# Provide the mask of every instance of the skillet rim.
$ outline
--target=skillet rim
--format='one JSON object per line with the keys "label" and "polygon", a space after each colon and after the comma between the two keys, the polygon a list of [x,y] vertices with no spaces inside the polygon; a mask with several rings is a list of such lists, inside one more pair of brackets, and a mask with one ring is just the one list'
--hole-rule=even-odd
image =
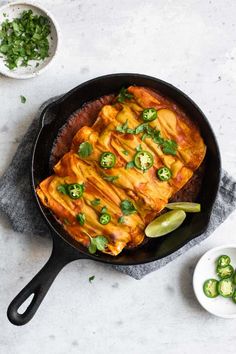
{"label": "skillet rim", "polygon": [[[222,168],[221,167],[221,157],[218,143],[214,132],[207,118],[203,112],[199,107],[189,96],[173,85],[161,79],[142,74],[134,73],[117,73],[100,76],[86,81],[73,88],[57,99],[46,106],[41,113],[39,119],[40,123],[40,127],[34,142],[31,163],[31,184],[37,205],[45,221],[51,230],[52,232],[53,239],[56,243],[55,236],[57,235],[64,242],[69,246],[75,249],[78,253],[78,258],[91,259],[102,263],[111,264],[117,266],[126,266],[146,264],[162,259],[176,252],[191,241],[201,235],[208,227],[212,211],[218,192],[220,184]],[[112,259],[102,259],[105,257],[100,251],[99,255],[93,255],[89,253],[86,248],[81,245],[79,246],[85,249],[80,249],[74,244],[65,238],[52,224],[48,218],[45,211],[47,210],[41,203],[37,195],[34,174],[34,167],[35,153],[40,136],[45,126],[45,120],[47,112],[53,107],[62,103],[75,92],[82,89],[86,86],[108,78],[114,78],[119,77],[125,79],[126,75],[129,82],[132,78],[145,79],[150,80],[173,90],[177,96],[183,96],[184,99],[189,102],[192,107],[197,111],[207,126],[208,131],[211,135],[214,141],[218,161],[217,178],[217,182],[211,204],[208,210],[207,217],[205,221],[205,225],[198,232],[192,233],[188,240],[180,243],[178,245],[175,249],[165,253],[160,257],[151,257],[142,261],[120,262],[120,263],[112,261],[118,256],[110,256]],[[70,241],[73,241],[72,237]]]}

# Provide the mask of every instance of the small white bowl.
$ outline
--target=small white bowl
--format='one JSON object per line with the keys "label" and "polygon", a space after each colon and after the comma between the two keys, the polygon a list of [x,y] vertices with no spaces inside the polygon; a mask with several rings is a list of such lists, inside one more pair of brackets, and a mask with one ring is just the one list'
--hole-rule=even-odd
{"label": "small white bowl", "polygon": [[[30,66],[24,67],[18,67],[15,69],[11,70],[5,65],[4,58],[0,58],[0,73],[11,78],[20,79],[26,79],[35,77],[44,72],[52,63],[58,51],[60,33],[58,25],[56,21],[50,13],[46,10],[40,6],[35,3],[20,1],[9,3],[0,8],[0,24],[7,19],[12,20],[20,15],[23,11],[27,11],[31,9],[35,14],[44,16],[49,18],[51,27],[51,32],[48,38],[49,42],[49,57],[44,59],[43,61],[29,61]],[[36,66],[36,62],[40,62],[38,66]]]}
{"label": "small white bowl", "polygon": [[195,268],[193,276],[193,286],[195,294],[198,300],[202,307],[210,313],[216,316],[226,318],[236,318],[236,304],[229,298],[225,298],[219,295],[215,298],[209,298],[204,294],[203,289],[203,285],[206,279],[212,278],[219,279],[216,273],[216,261],[218,257],[222,255],[226,255],[230,256],[232,265],[235,270],[236,264],[236,244],[232,244],[216,247],[210,250],[203,255],[198,262]]}

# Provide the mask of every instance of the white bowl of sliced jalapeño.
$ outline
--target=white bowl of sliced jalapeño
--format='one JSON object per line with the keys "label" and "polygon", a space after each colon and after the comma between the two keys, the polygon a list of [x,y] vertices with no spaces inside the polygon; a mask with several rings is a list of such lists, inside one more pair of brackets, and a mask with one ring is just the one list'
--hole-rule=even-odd
{"label": "white bowl of sliced jalape\u00f1o", "polygon": [[193,287],[196,297],[203,308],[213,315],[224,318],[236,318],[236,244],[231,244],[229,245],[224,245],[211,249],[202,256],[196,265],[193,276]]}

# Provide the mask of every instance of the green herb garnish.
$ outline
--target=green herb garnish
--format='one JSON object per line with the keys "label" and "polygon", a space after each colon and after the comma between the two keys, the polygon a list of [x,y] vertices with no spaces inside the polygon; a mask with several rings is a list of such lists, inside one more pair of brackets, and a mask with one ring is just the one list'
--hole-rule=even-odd
{"label": "green herb garnish", "polygon": [[136,148],[135,148],[137,152],[138,152],[142,151],[142,147],[140,143]]}
{"label": "green herb garnish", "polygon": [[76,215],[76,217],[77,221],[81,224],[79,225],[84,225],[86,218],[84,213],[80,213]]}
{"label": "green herb garnish", "polygon": [[22,95],[20,96],[21,102],[22,103],[24,104],[26,101],[26,100],[25,96]]}
{"label": "green herb garnish", "polygon": [[107,207],[105,206],[101,209],[101,213],[106,213],[107,211]]}
{"label": "green herb garnish", "polygon": [[130,200],[123,200],[122,202],[121,200],[120,207],[121,209],[123,214],[125,215],[129,215],[137,212],[137,211],[133,204]]}
{"label": "green herb garnish", "polygon": [[143,123],[141,124],[135,128],[135,134],[137,134],[145,132],[145,131],[149,125],[148,123]]}
{"label": "green herb garnish", "polygon": [[143,141],[145,141],[146,138],[150,136],[146,133],[144,133],[141,139]]}
{"label": "green herb garnish", "polygon": [[162,149],[165,154],[175,155],[176,153],[177,147],[177,143],[175,141],[171,140],[165,140],[162,145]]}
{"label": "green herb garnish", "polygon": [[68,193],[67,184],[61,184],[63,185],[59,185],[57,188],[57,191],[65,195],[69,194]]}
{"label": "green herb garnish", "polygon": [[99,198],[95,198],[92,202],[91,200],[91,205],[94,206],[96,206],[100,204],[100,199]]}
{"label": "green herb garnish", "polygon": [[127,89],[126,89],[123,87],[122,87],[118,95],[117,100],[119,103],[123,103],[125,100],[126,99],[131,99],[133,98],[133,94],[128,93]]}
{"label": "green herb garnish", "polygon": [[117,178],[118,180],[119,176],[115,176],[103,174],[102,177],[103,179],[109,182],[114,182]]}
{"label": "green herb garnish", "polygon": [[81,143],[79,147],[78,154],[81,158],[85,158],[91,155],[93,151],[93,149],[92,145],[88,142],[87,141],[82,143]]}
{"label": "green herb garnish", "polygon": [[118,223],[122,224],[126,221],[125,220],[124,216],[122,216],[118,218]]}
{"label": "green herb garnish", "polygon": [[120,125],[116,127],[116,131],[120,132],[121,133],[126,133],[127,132],[128,124],[128,120],[126,120],[126,122],[122,125]]}
{"label": "green herb garnish", "polygon": [[43,60],[49,56],[49,45],[48,36],[51,32],[49,19],[46,17],[33,14],[32,9],[27,11],[23,11],[18,18],[16,18],[11,21],[7,19],[0,25],[0,53],[4,54],[7,67],[11,70],[19,66],[28,66],[30,60]]}
{"label": "green herb garnish", "polygon": [[89,279],[90,284],[95,278],[94,274],[93,276],[90,276]]}
{"label": "green herb garnish", "polygon": [[104,251],[108,243],[108,241],[106,237],[102,235],[100,235],[93,238],[90,235],[90,244],[88,248],[89,252],[92,254],[94,254],[97,250]]}
{"label": "green herb garnish", "polygon": [[134,162],[135,161],[131,161],[127,163],[125,167],[127,169],[129,169],[135,167]]}
{"label": "green herb garnish", "polygon": [[[143,123],[138,126],[134,129],[130,129],[128,126],[128,121],[126,121],[124,125],[117,126],[116,129],[118,131],[125,134],[126,133],[138,134],[143,133],[142,139],[143,141],[147,138],[151,138],[154,142],[155,143],[160,146],[163,152],[163,153],[171,155],[176,155],[176,153],[178,146],[176,142],[174,140],[164,139],[161,135],[160,131],[150,126],[149,123]],[[136,149],[137,150],[138,146]]]}
{"label": "green herb garnish", "polygon": [[123,150],[122,153],[127,156],[129,155],[129,152],[127,150]]}
{"label": "green herb garnish", "polygon": [[136,134],[136,129],[129,128],[128,125],[128,120],[125,120],[127,121],[123,124],[119,125],[116,127],[116,131],[121,132],[119,133],[123,133],[126,134],[124,133],[131,134]]}
{"label": "green herb garnish", "polygon": [[126,133],[131,134],[135,134],[136,130],[131,128],[127,128]]}

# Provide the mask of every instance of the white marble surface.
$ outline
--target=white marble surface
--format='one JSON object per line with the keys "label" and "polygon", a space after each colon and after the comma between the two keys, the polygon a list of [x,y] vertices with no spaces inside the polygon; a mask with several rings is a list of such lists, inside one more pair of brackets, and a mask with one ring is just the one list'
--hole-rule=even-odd
{"label": "white marble surface", "polygon": [[[223,165],[232,175],[236,175],[235,153],[236,149],[236,102],[235,98],[236,86],[236,2],[232,0],[199,1],[193,0],[160,0],[138,1],[126,0],[78,1],[46,0],[39,2],[48,8],[56,17],[62,30],[62,47],[57,60],[47,73],[33,80],[19,81],[0,77],[0,174],[4,171],[11,159],[23,134],[41,103],[51,96],[60,94],[86,80],[106,73],[123,72],[136,72],[149,74],[171,82],[191,96],[207,115],[217,135],[221,147]],[[17,354],[62,354],[66,353],[99,354],[139,354],[220,353],[235,353],[236,336],[235,331],[235,320],[224,320],[211,316],[198,305],[192,290],[192,270],[198,259],[205,251],[214,246],[236,241],[236,213],[234,212],[207,240],[164,268],[137,281],[90,261],[74,261],[60,273],[34,319],[27,325],[19,328],[10,324],[6,317],[6,310],[10,301],[41,267],[49,256],[51,245],[49,241],[41,238],[14,233],[6,219],[2,215],[0,226],[0,273],[1,285],[0,308],[0,353]],[[28,101],[24,104],[20,103],[20,95],[25,95]],[[92,285],[88,280],[91,275],[96,275]]]}

